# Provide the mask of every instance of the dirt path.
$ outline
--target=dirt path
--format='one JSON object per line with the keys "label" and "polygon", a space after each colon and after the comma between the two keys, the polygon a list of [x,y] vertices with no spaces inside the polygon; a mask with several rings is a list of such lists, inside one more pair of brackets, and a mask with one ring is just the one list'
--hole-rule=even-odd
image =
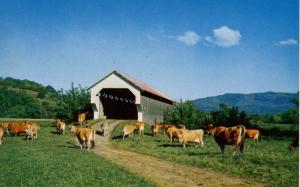
{"label": "dirt path", "polygon": [[113,148],[109,142],[109,138],[111,130],[121,121],[117,121],[109,125],[108,136],[105,137],[97,135],[96,138],[96,144],[95,153],[101,155],[107,159],[112,161],[126,168],[131,172],[137,175],[142,176],[149,180],[154,182],[160,186],[175,187],[175,186],[182,187],[180,186],[191,187],[195,186],[210,187],[239,187],[243,186],[244,187],[253,186],[257,187],[266,185],[254,183],[249,181],[233,177],[228,176],[218,172],[209,171],[205,169],[202,169],[172,162],[163,160],[153,157],[137,153],[119,149]]}

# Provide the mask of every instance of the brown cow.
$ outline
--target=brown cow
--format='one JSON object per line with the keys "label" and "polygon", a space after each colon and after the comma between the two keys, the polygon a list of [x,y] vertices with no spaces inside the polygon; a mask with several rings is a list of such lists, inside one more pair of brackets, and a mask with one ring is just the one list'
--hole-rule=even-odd
{"label": "brown cow", "polygon": [[0,127],[0,146],[2,144],[3,136],[3,129],[4,128]]}
{"label": "brown cow", "polygon": [[134,133],[135,129],[136,131],[136,126],[134,125],[125,125],[122,130],[123,136],[123,141],[125,138],[125,136],[128,136],[128,138],[132,137]]}
{"label": "brown cow", "polygon": [[[189,142],[193,142],[197,143],[203,147],[204,145],[203,139],[204,133],[205,132],[201,129],[193,130],[188,130],[180,129],[178,132],[178,134],[179,142],[184,145],[183,146],[185,149],[185,144]],[[198,146],[199,145],[196,145],[196,149]]]}
{"label": "brown cow", "polygon": [[95,130],[91,128],[87,128],[75,126],[71,125],[69,131],[70,129],[70,132],[75,134],[80,144],[80,148],[86,147],[88,150],[93,149],[94,149],[95,145]]}
{"label": "brown cow", "polygon": [[136,125],[136,129],[139,133],[140,135],[144,135],[144,131],[145,125],[143,122],[137,122]]}
{"label": "brown cow", "polygon": [[245,139],[246,138],[253,139],[253,141],[258,141],[259,139],[260,131],[257,129],[246,129]]}
{"label": "brown cow", "polygon": [[219,146],[221,150],[222,155],[224,155],[225,144],[226,145],[232,145],[234,146],[234,150],[233,155],[234,157],[239,147],[241,154],[243,151],[244,145],[244,141],[246,130],[245,126],[241,125],[239,125],[231,127],[213,127],[212,123],[207,126],[208,130],[208,134],[212,136],[214,136],[215,140]]}
{"label": "brown cow", "polygon": [[56,121],[56,126],[57,134],[64,134],[65,128],[65,124],[62,120],[58,119]]}
{"label": "brown cow", "polygon": [[16,123],[10,123],[8,126],[8,130],[12,131],[12,133],[16,136],[21,134],[22,133],[26,133],[29,125],[29,123],[25,122],[24,122],[20,124]]}
{"label": "brown cow", "polygon": [[153,136],[157,136],[159,129],[163,127],[162,126],[158,124],[155,124],[151,126],[152,134]]}

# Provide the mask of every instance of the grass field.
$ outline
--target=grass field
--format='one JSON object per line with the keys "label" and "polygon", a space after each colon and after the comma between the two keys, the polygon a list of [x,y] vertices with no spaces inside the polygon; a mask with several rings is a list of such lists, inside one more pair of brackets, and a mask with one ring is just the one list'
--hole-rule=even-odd
{"label": "grass field", "polygon": [[112,131],[112,142],[116,147],[145,154],[172,161],[187,164],[198,167],[207,168],[236,176],[270,184],[273,186],[298,186],[298,168],[299,170],[298,160],[299,154],[298,150],[290,152],[288,149],[288,144],[293,140],[290,138],[278,138],[272,137],[266,138],[262,138],[261,142],[257,143],[247,140],[245,147],[245,151],[243,155],[239,155],[236,159],[232,158],[232,146],[227,146],[225,149],[225,155],[223,158],[220,154],[220,150],[212,137],[205,136],[204,141],[206,145],[202,148],[195,148],[195,144],[191,144],[184,150],[178,142],[173,145],[169,144],[167,135],[159,134],[157,138],[150,135],[150,127],[146,128],[146,134],[143,136],[136,135],[132,138],[124,141],[121,138],[121,129],[123,124],[121,124]]}
{"label": "grass field", "polygon": [[28,141],[24,140],[24,136],[14,137],[4,137],[3,143],[0,147],[0,164],[1,168],[0,177],[1,181],[0,186],[6,187],[11,186],[96,186],[155,186],[155,184],[150,183],[143,178],[135,176],[127,171],[127,170],[116,165],[91,152],[85,150],[81,150],[73,145],[75,141],[74,136],[68,134],[63,136],[55,134],[54,127],[50,127],[50,122],[40,122],[41,130],[38,135],[38,139],[33,141]]}

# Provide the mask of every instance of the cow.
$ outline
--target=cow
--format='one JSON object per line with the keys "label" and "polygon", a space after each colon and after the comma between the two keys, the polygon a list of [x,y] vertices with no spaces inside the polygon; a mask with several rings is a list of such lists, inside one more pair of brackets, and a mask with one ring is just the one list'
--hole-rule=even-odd
{"label": "cow", "polygon": [[136,129],[140,135],[144,135],[144,131],[145,125],[143,122],[137,122],[136,125]]}
{"label": "cow", "polygon": [[177,127],[175,125],[171,124],[165,124],[161,125],[162,130],[165,135],[166,133],[168,129],[168,128],[173,127]]}
{"label": "cow", "polygon": [[8,126],[8,130],[10,130],[14,135],[15,136],[20,135],[22,133],[26,133],[28,128],[29,124],[28,122],[24,122],[20,124],[16,123],[10,123]]}
{"label": "cow", "polygon": [[168,128],[167,131],[167,135],[169,138],[171,145],[174,141],[176,137],[176,139],[180,138],[178,136],[180,130],[184,131],[183,129],[179,129],[179,128],[173,126],[173,127]]}
{"label": "cow", "polygon": [[152,136],[157,136],[159,129],[163,127],[162,126],[158,124],[155,124],[151,126],[152,134]]}
{"label": "cow", "polygon": [[[201,129],[193,130],[189,130],[182,129],[178,130],[178,137],[179,141],[183,146],[185,149],[185,144],[189,142],[193,142],[197,143],[203,147],[204,145],[203,139],[204,133],[205,132]],[[196,145],[196,149],[198,146],[199,145]]]}
{"label": "cow", "polygon": [[78,121],[81,126],[82,126],[83,121],[85,121],[87,116],[88,112],[86,112],[78,114]]}
{"label": "cow", "polygon": [[74,134],[75,134],[80,144],[80,148],[81,150],[84,146],[85,147],[89,150],[94,149],[95,145],[95,130],[91,128],[80,127],[72,125],[69,127],[69,131]]}
{"label": "cow", "polygon": [[125,138],[125,136],[129,136],[127,137],[129,138],[133,136],[134,132],[136,129],[136,125],[127,125],[129,124],[125,125],[124,126],[122,130],[123,136],[123,141]]}
{"label": "cow", "polygon": [[233,157],[236,153],[239,148],[241,153],[242,153],[244,148],[244,140],[246,132],[246,130],[245,126],[241,125],[239,125],[231,127],[223,127],[225,126],[217,127],[213,127],[212,123],[207,126],[208,130],[208,134],[214,137],[214,138],[216,142],[219,146],[221,150],[222,155],[224,155],[225,144],[226,145],[233,145],[234,147]]}
{"label": "cow", "polygon": [[4,128],[3,129],[3,132],[6,131],[6,134],[8,137],[9,133],[8,127],[9,123],[2,123],[1,125],[0,123],[0,127]]}
{"label": "cow", "polygon": [[2,144],[3,136],[3,129],[4,128],[0,127],[0,146]]}
{"label": "cow", "polygon": [[246,138],[253,139],[253,141],[258,141],[259,139],[260,131],[257,129],[246,129],[245,139]]}
{"label": "cow", "polygon": [[289,145],[290,146],[288,146],[290,151],[292,151],[294,149],[299,147],[299,136],[296,136],[293,140]]}
{"label": "cow", "polygon": [[28,125],[28,129],[26,130],[27,136],[27,140],[32,139],[30,140],[37,139],[38,130],[41,128],[37,125],[38,124],[33,123]]}
{"label": "cow", "polygon": [[99,133],[100,131],[101,135],[106,136],[107,135],[108,127],[108,122],[105,122],[100,124],[100,128]]}
{"label": "cow", "polygon": [[66,124],[62,121],[63,120],[58,119],[56,121],[56,126],[57,134],[64,134]]}

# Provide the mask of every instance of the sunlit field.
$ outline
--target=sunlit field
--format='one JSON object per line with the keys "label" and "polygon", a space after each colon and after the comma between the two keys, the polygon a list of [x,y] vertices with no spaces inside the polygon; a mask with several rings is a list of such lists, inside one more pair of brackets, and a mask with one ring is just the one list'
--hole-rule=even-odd
{"label": "sunlit field", "polygon": [[155,186],[144,179],[144,178],[136,176],[130,173],[125,169],[116,165],[93,153],[85,150],[81,150],[76,146],[74,145],[75,139],[71,134],[61,135],[56,135],[54,127],[51,127],[51,122],[40,122],[41,130],[37,140],[30,141],[24,140],[25,136],[12,137],[12,136],[4,137],[2,145],[0,145],[0,164],[1,168],[0,177],[1,181],[0,186],[6,187],[13,186],[98,186]]}
{"label": "sunlit field", "polygon": [[207,168],[240,177],[250,179],[254,181],[262,182],[276,186],[298,186],[298,153],[299,155],[298,149],[289,152],[288,145],[292,140],[292,138],[282,137],[263,137],[260,142],[257,143],[247,139],[243,156],[240,153],[236,159],[232,157],[232,146],[226,146],[224,158],[221,156],[219,147],[216,144],[214,139],[206,135],[204,139],[205,144],[203,148],[199,147],[195,149],[195,144],[190,144],[184,150],[178,141],[172,145],[170,144],[166,135],[159,133],[158,137],[152,137],[150,131],[150,126],[146,126],[145,135],[141,136],[136,134],[131,138],[123,141],[121,135],[121,129],[125,122],[115,128],[112,133],[112,140],[111,140],[116,147],[149,155],[168,160],[182,163],[202,168]]}

